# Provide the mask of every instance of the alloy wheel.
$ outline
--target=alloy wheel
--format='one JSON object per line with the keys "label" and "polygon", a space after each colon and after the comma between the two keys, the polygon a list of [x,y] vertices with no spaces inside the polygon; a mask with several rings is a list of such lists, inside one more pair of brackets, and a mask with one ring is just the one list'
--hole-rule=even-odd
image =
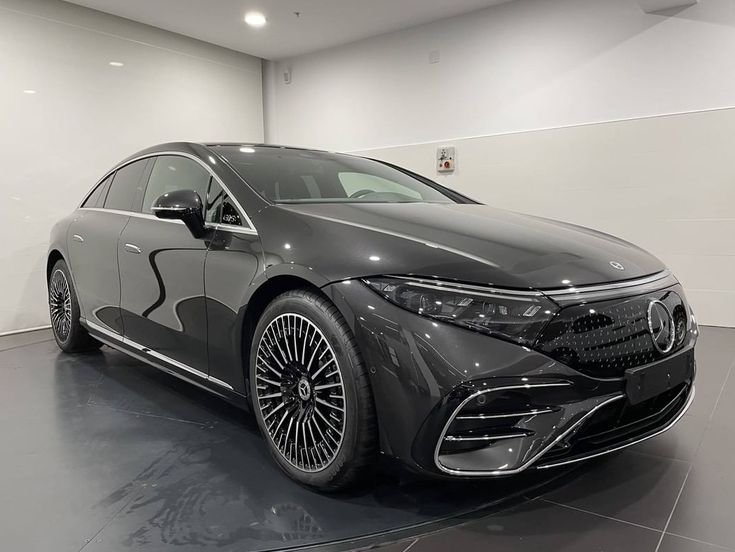
{"label": "alloy wheel", "polygon": [[67,339],[71,330],[72,314],[71,294],[69,285],[66,276],[62,270],[57,269],[53,274],[49,283],[49,300],[51,321],[54,332],[59,340],[64,343]]}
{"label": "alloy wheel", "polygon": [[346,400],[341,371],[334,351],[319,328],[307,318],[298,313],[281,314],[268,325],[259,341],[256,360],[256,392],[258,405],[267,434],[283,458],[299,470],[317,473],[330,465],[340,450],[345,430]]}

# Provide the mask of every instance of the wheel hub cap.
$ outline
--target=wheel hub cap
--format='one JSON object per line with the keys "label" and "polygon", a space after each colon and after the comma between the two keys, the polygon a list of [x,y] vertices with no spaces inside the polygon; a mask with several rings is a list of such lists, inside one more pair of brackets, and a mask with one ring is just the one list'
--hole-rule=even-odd
{"label": "wheel hub cap", "polygon": [[311,396],[311,388],[310,384],[308,380],[302,377],[298,384],[298,392],[299,398],[303,401],[307,401]]}

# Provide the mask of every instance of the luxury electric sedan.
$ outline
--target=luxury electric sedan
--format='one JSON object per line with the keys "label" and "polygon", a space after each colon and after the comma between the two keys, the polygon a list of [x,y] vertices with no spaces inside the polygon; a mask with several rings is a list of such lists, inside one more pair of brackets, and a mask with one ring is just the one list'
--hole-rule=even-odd
{"label": "luxury electric sedan", "polygon": [[292,479],[320,490],[342,489],[359,481],[382,454],[398,459],[415,471],[449,477],[500,476],[576,462],[629,446],[667,430],[683,415],[694,397],[696,322],[680,284],[659,260],[630,243],[586,228],[492,208],[405,169],[384,162],[328,152],[264,145],[170,143],[141,151],[112,168],[52,231],[47,267],[50,315],[57,344],[66,353],[94,349],[104,343],[252,410],[273,458]]}

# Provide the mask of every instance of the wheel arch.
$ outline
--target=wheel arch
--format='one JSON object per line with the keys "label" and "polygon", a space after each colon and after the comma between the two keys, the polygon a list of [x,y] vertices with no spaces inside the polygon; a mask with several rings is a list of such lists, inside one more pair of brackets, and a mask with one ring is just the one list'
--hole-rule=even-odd
{"label": "wheel arch", "polygon": [[244,377],[247,389],[249,377],[249,370],[251,346],[257,324],[268,305],[277,297],[285,292],[297,289],[308,289],[323,296],[327,297],[315,283],[300,276],[280,274],[266,279],[253,293],[249,299],[245,310],[241,327],[241,356],[244,369]]}
{"label": "wheel arch", "polygon": [[47,256],[46,273],[46,281],[48,281],[51,275],[51,271],[53,267],[59,260],[64,260],[66,263],[66,260],[63,255],[59,250],[54,248],[49,251]]}

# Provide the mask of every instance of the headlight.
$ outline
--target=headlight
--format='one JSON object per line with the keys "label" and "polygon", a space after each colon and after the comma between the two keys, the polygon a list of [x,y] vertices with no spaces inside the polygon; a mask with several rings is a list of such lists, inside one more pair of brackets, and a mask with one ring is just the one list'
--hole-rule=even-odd
{"label": "headlight", "polygon": [[378,277],[363,280],[366,284],[390,302],[418,314],[531,346],[543,328],[559,309],[555,304],[538,292],[524,292],[486,288],[479,286],[467,286],[438,281],[403,277]]}

